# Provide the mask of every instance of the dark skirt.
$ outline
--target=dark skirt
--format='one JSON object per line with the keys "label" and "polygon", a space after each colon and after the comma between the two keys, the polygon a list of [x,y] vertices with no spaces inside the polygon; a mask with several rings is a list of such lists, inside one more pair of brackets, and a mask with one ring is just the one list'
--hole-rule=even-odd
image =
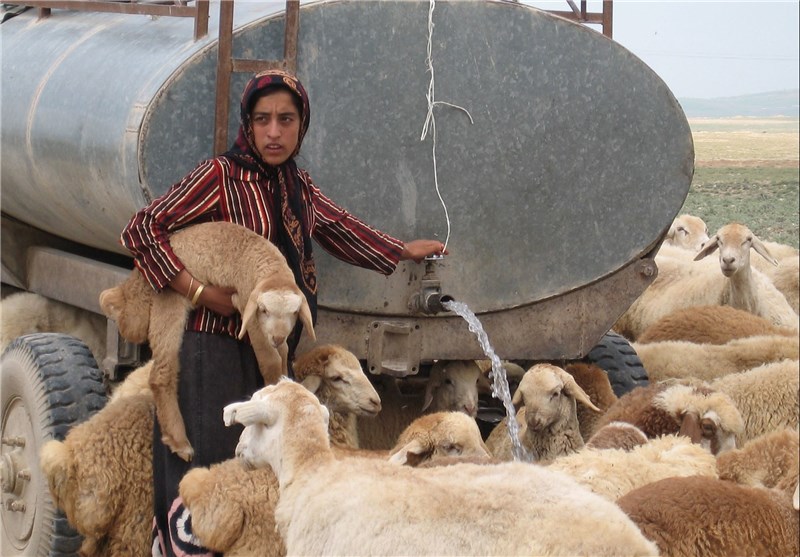
{"label": "dark skirt", "polygon": [[178,493],[179,482],[191,467],[205,467],[232,458],[242,430],[240,425],[225,427],[222,420],[223,407],[230,403],[248,399],[257,390],[263,386],[263,381],[251,346],[230,337],[204,333],[185,332],[180,355],[181,370],[178,391],[179,406],[185,423],[187,436],[195,451],[192,462],[185,462],[162,444],[159,423],[155,422],[153,446],[154,505],[153,556],[213,555],[210,551],[201,547],[191,530],[191,517],[183,505]]}

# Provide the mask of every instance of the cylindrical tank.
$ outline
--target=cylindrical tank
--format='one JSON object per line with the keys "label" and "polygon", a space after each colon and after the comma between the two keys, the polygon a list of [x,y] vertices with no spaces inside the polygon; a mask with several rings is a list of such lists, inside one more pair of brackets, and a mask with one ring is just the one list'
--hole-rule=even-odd
{"label": "cylindrical tank", "polygon": [[[682,205],[694,172],[691,132],[681,108],[663,81],[633,54],[596,31],[519,3],[500,1],[436,1],[432,21],[432,75],[426,63],[429,28],[429,1],[305,2],[301,7],[297,70],[311,96],[311,126],[298,161],[330,197],[368,223],[405,240],[421,237],[447,238],[451,255],[428,266],[445,294],[468,304],[475,313],[495,316],[563,296],[604,280],[651,250]],[[216,56],[216,17],[212,17],[209,38],[194,42],[190,19],[57,11],[39,22],[31,11],[3,23],[2,92],[2,212],[36,227],[87,246],[124,253],[116,238],[134,211],[165,190],[201,160],[212,155]],[[406,262],[389,278],[338,262],[317,249],[323,310],[401,319],[417,313],[412,299],[426,280],[423,266]],[[283,15],[274,11],[275,3],[236,3],[234,57],[280,58],[283,44]],[[430,135],[420,140],[429,105],[426,96],[433,74],[436,100],[446,104],[435,105],[436,144]],[[232,81],[230,138],[235,137],[240,92],[249,75],[235,75]],[[605,312],[602,302],[572,320],[599,322],[590,312]]]}

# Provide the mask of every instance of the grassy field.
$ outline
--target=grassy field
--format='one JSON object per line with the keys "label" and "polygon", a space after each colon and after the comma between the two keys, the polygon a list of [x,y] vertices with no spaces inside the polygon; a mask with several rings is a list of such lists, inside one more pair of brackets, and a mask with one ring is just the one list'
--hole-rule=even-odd
{"label": "grassy field", "polygon": [[748,225],[760,238],[788,244],[797,247],[800,242],[800,185],[799,168],[800,122],[795,119],[778,118],[770,119],[742,118],[723,119],[690,119],[695,148],[695,173],[691,188],[681,212],[697,215],[705,219],[711,233],[727,222],[738,221]]}

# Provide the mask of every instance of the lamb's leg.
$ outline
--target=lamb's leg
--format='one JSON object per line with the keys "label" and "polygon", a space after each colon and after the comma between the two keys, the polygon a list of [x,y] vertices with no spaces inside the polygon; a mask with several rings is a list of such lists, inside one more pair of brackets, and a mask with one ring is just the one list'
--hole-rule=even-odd
{"label": "lamb's leg", "polygon": [[282,358],[280,353],[267,341],[257,324],[252,324],[248,329],[248,333],[259,367],[261,373],[266,385],[277,383],[280,377],[287,374],[287,364]]}
{"label": "lamb's leg", "polygon": [[180,369],[179,354],[188,311],[187,301],[177,294],[169,291],[165,291],[155,297],[151,315],[150,332],[150,342],[153,358],[153,364],[149,381],[155,403],[156,413],[162,433],[162,442],[181,458],[187,461],[191,461],[194,451],[187,437],[184,423],[178,403],[178,381]]}

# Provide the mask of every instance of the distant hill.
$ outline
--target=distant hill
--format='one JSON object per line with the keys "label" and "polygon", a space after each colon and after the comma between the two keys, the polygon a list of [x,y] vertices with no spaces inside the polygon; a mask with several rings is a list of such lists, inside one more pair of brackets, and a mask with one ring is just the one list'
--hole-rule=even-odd
{"label": "distant hill", "polygon": [[687,98],[678,99],[687,117],[698,117],[721,118],[740,116],[751,117],[773,117],[780,116],[800,118],[800,89],[795,89],[729,97],[723,97],[711,99]]}

